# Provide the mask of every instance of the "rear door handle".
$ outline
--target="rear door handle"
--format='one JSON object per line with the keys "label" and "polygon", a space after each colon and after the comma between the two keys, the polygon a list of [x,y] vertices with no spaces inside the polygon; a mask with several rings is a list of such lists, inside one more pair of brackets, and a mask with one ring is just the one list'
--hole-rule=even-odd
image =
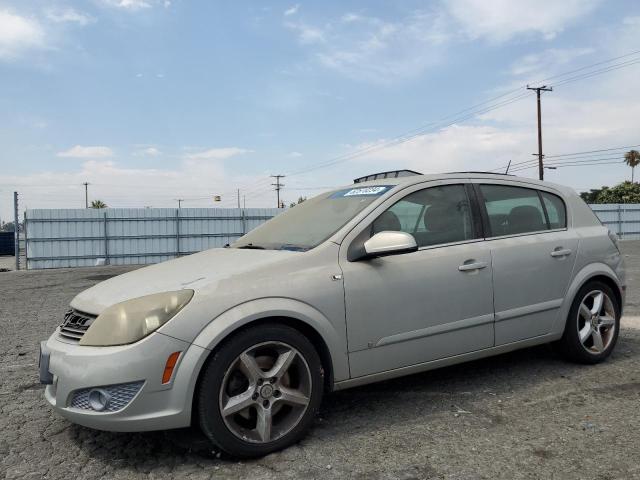
{"label": "rear door handle", "polygon": [[466,271],[479,270],[487,267],[489,263],[485,262],[475,262],[473,263],[463,263],[465,264],[458,266],[458,270],[462,272]]}
{"label": "rear door handle", "polygon": [[573,251],[570,249],[564,249],[560,247],[552,251],[550,255],[553,257],[562,257],[570,255]]}

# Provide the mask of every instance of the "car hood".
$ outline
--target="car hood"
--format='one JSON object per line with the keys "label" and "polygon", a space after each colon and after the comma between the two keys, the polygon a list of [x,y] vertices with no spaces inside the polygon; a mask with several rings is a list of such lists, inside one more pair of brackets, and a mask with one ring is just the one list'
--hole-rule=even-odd
{"label": "car hood", "polygon": [[100,314],[105,308],[120,302],[145,295],[188,288],[197,291],[202,288],[269,265],[287,260],[302,253],[283,250],[258,250],[227,248],[215,248],[177,259],[149,266],[123,274],[100,283],[78,294],[71,302],[72,308],[94,315]]}

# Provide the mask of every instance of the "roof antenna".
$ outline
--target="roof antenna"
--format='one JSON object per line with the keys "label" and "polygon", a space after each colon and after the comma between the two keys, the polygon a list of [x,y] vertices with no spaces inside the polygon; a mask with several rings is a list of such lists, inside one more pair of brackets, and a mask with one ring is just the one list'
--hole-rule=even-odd
{"label": "roof antenna", "polygon": [[506,168],[505,174],[509,174],[508,173],[510,167],[511,161],[510,159]]}

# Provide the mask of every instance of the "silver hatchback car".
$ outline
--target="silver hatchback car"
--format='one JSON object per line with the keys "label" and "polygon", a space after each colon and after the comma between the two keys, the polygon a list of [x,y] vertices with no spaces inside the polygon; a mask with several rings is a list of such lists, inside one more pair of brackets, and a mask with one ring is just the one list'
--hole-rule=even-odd
{"label": "silver hatchback car", "polygon": [[133,271],[101,283],[77,295],[59,328],[41,345],[40,374],[49,404],[70,421],[93,428],[114,431],[139,431],[198,426],[214,444],[234,457],[262,456],[296,442],[310,428],[325,392],[352,387],[553,341],[568,359],[593,364],[606,358],[615,346],[625,294],[624,266],[615,238],[574,191],[566,187],[513,176],[476,173],[421,175],[399,170],[320,195],[282,213],[225,249],[214,249]]}

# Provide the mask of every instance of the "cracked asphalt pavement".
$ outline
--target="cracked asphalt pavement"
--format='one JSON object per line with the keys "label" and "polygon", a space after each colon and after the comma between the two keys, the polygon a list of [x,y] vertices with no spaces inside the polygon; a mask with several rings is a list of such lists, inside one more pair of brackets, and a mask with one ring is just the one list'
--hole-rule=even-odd
{"label": "cracked asphalt pavement", "polygon": [[0,273],[0,479],[68,479],[247,478],[466,479],[523,478],[602,479],[640,478],[640,242],[623,242],[629,277],[628,298],[618,345],[608,361],[592,367],[563,362],[547,345],[328,395],[311,433],[297,445],[261,459],[241,462],[216,455],[199,436],[188,430],[130,434],[99,432],[72,424],[54,414],[45,402],[37,373],[38,342],[47,338],[62,318],[73,295],[107,277],[126,271],[130,266]]}

